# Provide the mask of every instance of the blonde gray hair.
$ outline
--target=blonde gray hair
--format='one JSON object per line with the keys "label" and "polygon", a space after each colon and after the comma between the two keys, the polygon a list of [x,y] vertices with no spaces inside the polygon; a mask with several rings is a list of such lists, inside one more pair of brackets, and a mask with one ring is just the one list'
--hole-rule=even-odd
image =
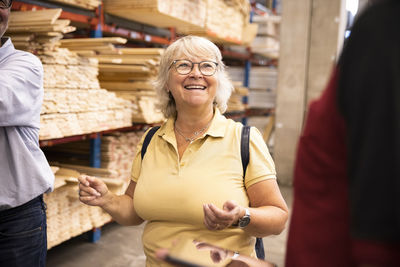
{"label": "blonde gray hair", "polygon": [[174,60],[175,60],[182,56],[189,58],[193,57],[208,58],[215,60],[218,64],[217,70],[215,74],[217,82],[217,89],[216,96],[214,100],[214,104],[219,109],[221,113],[225,112],[227,107],[227,103],[233,90],[233,86],[225,69],[225,65],[222,61],[222,56],[218,47],[206,38],[195,36],[185,36],[175,41],[166,49],[161,58],[158,75],[154,83],[155,88],[159,102],[158,106],[166,118],[177,115],[175,102],[171,94],[167,90],[167,85],[169,78],[169,73],[170,67]]}

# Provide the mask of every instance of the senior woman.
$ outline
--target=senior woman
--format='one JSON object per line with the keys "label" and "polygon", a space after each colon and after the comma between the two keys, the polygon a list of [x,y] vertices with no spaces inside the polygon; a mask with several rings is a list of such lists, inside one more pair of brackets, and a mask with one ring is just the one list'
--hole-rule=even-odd
{"label": "senior woman", "polygon": [[[261,135],[255,128],[251,128],[249,151],[250,158],[244,180],[240,152],[240,145],[242,125],[221,115],[225,110],[233,87],[224,68],[220,51],[213,43],[203,37],[187,36],[172,43],[166,50],[161,59],[159,75],[155,83],[163,113],[168,119],[155,134],[149,144],[143,161],[140,154],[143,140],[138,144],[138,152],[133,163],[131,181],[124,195],[118,196],[111,193],[103,182],[92,177],[80,176],[80,200],[85,204],[99,206],[111,215],[116,222],[125,225],[137,225],[147,221],[142,238],[148,266],[160,266],[154,254],[158,248],[170,248],[174,240],[182,236],[211,243],[247,255],[255,256],[254,247],[255,238],[280,233],[283,229],[288,217],[288,209],[277,185],[274,164]],[[235,226],[241,221],[241,227]]]}

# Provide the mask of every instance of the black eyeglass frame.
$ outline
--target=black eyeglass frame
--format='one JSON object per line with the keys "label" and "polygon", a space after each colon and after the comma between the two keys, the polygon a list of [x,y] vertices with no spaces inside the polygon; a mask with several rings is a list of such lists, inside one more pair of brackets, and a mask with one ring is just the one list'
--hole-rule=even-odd
{"label": "black eyeglass frame", "polygon": [[[174,60],[170,66],[169,69],[174,65],[176,70],[178,74],[182,75],[186,75],[192,72],[195,64],[198,64],[199,66],[199,70],[202,75],[207,76],[212,76],[216,73],[219,64],[216,62],[207,60],[198,62],[193,62],[189,60],[185,59],[180,59],[178,60]],[[185,74],[180,73],[177,68],[175,63],[179,61],[187,61],[191,63],[192,64],[191,68],[189,72]],[[215,71],[211,74],[204,74],[200,68],[200,63],[210,62],[215,64],[216,66]]]}
{"label": "black eyeglass frame", "polygon": [[6,6],[6,0],[0,0],[0,2],[4,4],[5,5],[0,5],[0,9],[9,9],[12,5],[13,0],[9,0],[8,6]]}

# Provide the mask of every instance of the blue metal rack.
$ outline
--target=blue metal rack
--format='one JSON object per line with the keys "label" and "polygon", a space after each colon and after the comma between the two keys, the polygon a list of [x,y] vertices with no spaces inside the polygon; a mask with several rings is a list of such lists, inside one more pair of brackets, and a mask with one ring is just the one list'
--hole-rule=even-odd
{"label": "blue metal rack", "polygon": [[[245,87],[249,87],[249,83],[251,67],[251,63],[250,59],[247,59],[245,62],[244,79],[243,84]],[[249,22],[251,23],[253,20],[254,11],[252,10],[250,11]],[[246,106],[248,103],[248,96],[243,96],[242,101]],[[247,117],[243,117],[242,119],[242,123],[243,125],[247,125]]]}

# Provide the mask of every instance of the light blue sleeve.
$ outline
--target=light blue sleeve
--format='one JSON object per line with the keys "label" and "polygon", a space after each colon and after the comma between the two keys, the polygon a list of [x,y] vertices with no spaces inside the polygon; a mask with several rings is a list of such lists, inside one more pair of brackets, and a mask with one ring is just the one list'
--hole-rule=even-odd
{"label": "light blue sleeve", "polygon": [[25,52],[19,51],[0,63],[0,127],[11,126],[27,126],[39,128],[40,120],[40,111],[43,99],[43,68],[39,59],[35,56]]}

